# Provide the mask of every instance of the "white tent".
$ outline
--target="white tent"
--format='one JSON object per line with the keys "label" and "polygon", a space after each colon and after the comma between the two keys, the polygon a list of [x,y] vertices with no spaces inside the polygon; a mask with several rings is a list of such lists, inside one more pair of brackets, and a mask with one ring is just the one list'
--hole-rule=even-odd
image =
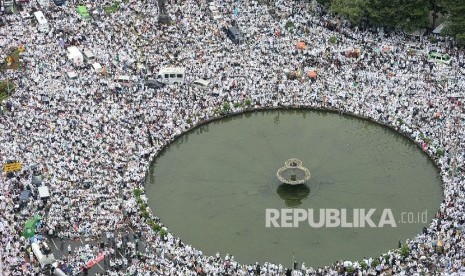
{"label": "white tent", "polygon": [[77,78],[77,73],[74,71],[70,71],[66,72],[66,73],[68,77],[68,78],[73,79]]}
{"label": "white tent", "polygon": [[102,68],[100,64],[96,62],[92,64],[92,66],[95,72],[98,73],[102,72]]}
{"label": "white tent", "polygon": [[440,34],[446,25],[446,22],[444,22],[442,23],[432,31],[435,34]]}
{"label": "white tent", "polygon": [[50,196],[49,190],[47,186],[42,186],[38,187],[39,198],[40,197],[42,199],[48,199]]}
{"label": "white tent", "polygon": [[80,51],[76,46],[71,46],[67,48],[68,54],[68,58],[72,61],[74,65],[80,66],[83,65],[84,59],[83,55]]}

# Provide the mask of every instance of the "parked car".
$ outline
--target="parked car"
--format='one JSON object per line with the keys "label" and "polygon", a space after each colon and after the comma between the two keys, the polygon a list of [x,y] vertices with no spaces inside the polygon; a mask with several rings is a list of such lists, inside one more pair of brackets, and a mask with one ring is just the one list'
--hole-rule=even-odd
{"label": "parked car", "polygon": [[230,26],[232,27],[225,28],[223,29],[228,37],[230,38],[232,42],[236,44],[240,44],[242,41],[242,36],[238,28],[236,27]]}
{"label": "parked car", "polygon": [[149,79],[145,82],[145,86],[149,88],[156,89],[162,88],[166,86],[167,85],[163,83],[158,81],[158,80],[153,79]]}

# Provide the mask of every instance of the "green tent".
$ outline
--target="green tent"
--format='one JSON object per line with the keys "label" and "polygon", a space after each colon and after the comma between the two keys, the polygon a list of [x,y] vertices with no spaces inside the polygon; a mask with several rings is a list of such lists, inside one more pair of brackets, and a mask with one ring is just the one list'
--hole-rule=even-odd
{"label": "green tent", "polygon": [[23,229],[23,236],[26,238],[30,238],[34,236],[35,234],[36,227],[39,222],[41,219],[41,217],[37,215],[27,221],[26,222]]}
{"label": "green tent", "polygon": [[90,15],[86,7],[82,5],[76,7],[78,8],[76,9],[79,15],[80,14],[83,18],[87,19],[90,19]]}

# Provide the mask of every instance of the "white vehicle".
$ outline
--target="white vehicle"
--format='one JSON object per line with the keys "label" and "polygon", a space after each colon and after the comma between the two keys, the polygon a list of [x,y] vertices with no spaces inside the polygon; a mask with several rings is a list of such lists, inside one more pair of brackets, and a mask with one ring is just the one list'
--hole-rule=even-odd
{"label": "white vehicle", "polygon": [[37,11],[33,13],[37,21],[38,25],[38,30],[41,32],[49,32],[49,26],[48,22],[44,16],[42,12],[43,11]]}
{"label": "white vehicle", "polygon": [[162,68],[159,72],[157,76],[157,80],[163,83],[167,84],[180,83],[184,83],[185,73],[185,69],[180,67],[165,67],[167,68]]}
{"label": "white vehicle", "polygon": [[206,89],[204,90],[208,89],[210,81],[202,79],[198,79],[192,83],[193,86],[201,89]]}
{"label": "white vehicle", "polygon": [[85,58],[90,64],[95,58],[94,54],[90,51],[91,50],[85,49],[83,52]]}
{"label": "white vehicle", "polygon": [[71,46],[67,48],[68,54],[68,59],[70,59],[75,66],[82,66],[84,62],[84,58],[82,54],[79,49],[75,46]]}
{"label": "white vehicle", "polygon": [[34,242],[31,244],[32,250],[35,256],[41,265],[43,267],[47,265],[55,263],[55,259],[53,254],[50,249],[46,243],[42,241],[43,242]]}
{"label": "white vehicle", "polygon": [[23,12],[20,12],[21,17],[24,19],[28,19],[32,18],[31,14],[30,13],[26,11],[21,11]]}
{"label": "white vehicle", "polygon": [[130,87],[134,85],[134,77],[132,80],[129,76],[125,75],[121,75],[116,78],[115,81],[116,82],[122,86]]}
{"label": "white vehicle", "polygon": [[76,79],[77,77],[77,73],[74,71],[70,71],[66,72],[67,77],[70,79]]}
{"label": "white vehicle", "polygon": [[67,276],[58,266],[58,262],[54,262],[52,265],[54,269],[54,275],[59,276]]}
{"label": "white vehicle", "polygon": [[221,14],[218,9],[216,5],[212,2],[211,2],[208,8],[208,11],[210,15],[214,20],[218,20],[222,18]]}

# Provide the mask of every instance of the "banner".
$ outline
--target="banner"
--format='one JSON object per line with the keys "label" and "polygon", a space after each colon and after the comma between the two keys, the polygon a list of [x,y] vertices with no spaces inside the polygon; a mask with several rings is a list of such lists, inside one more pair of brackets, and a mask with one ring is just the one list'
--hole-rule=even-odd
{"label": "banner", "polygon": [[[105,254],[102,252],[103,253],[99,253],[96,258],[92,260],[85,264],[85,266],[88,270],[89,269],[96,264],[104,259]],[[81,271],[84,269],[82,268],[79,270]]]}
{"label": "banner", "polygon": [[15,162],[13,163],[9,163],[4,165],[3,171],[7,173],[9,172],[20,171],[21,169],[21,163],[19,162]]}

